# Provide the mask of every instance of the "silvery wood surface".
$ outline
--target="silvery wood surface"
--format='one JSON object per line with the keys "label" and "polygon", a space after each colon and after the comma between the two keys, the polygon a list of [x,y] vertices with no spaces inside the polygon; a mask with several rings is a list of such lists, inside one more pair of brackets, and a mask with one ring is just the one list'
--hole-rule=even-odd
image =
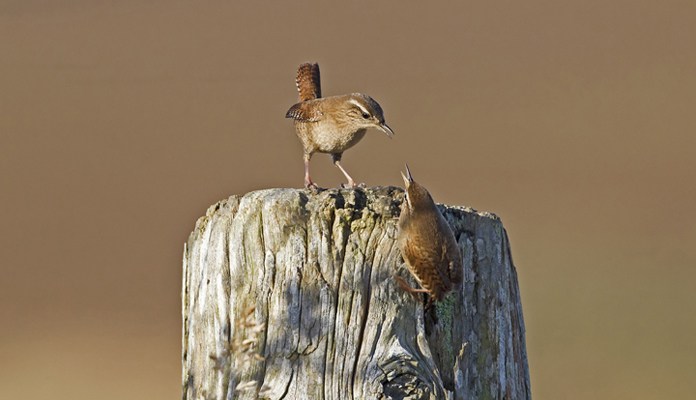
{"label": "silvery wood surface", "polygon": [[[401,290],[392,277],[397,273],[416,286],[403,264],[395,239],[403,190],[391,187],[380,187],[361,190],[328,190],[318,193],[297,189],[269,189],[231,197],[214,205],[197,222],[184,250],[182,305],[183,327],[183,399],[526,399],[531,398],[522,312],[516,272],[511,260],[508,239],[501,221],[493,215],[459,207],[440,206],[464,254],[465,279],[459,291],[450,293],[435,309],[424,313],[422,301]],[[260,357],[251,357],[230,349],[230,343],[255,336]],[[250,318],[261,327],[257,336],[250,335],[243,322],[249,310],[254,310]]]}

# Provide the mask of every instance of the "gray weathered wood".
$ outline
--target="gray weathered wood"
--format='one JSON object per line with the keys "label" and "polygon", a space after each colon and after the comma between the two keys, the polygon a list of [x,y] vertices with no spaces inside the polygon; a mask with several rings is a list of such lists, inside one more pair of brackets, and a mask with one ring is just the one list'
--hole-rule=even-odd
{"label": "gray weathered wood", "polygon": [[529,399],[530,392],[523,319],[515,268],[512,263],[506,232],[497,216],[464,208],[443,206],[441,210],[452,227],[464,256],[464,281],[459,291],[452,292],[433,309],[424,313],[423,302],[400,290],[392,276],[397,273],[416,286],[403,264],[395,239],[403,190],[389,187],[352,190],[329,190],[318,193],[295,189],[269,189],[231,197],[214,205],[198,221],[185,247],[183,265],[183,395],[186,400],[216,399]]}

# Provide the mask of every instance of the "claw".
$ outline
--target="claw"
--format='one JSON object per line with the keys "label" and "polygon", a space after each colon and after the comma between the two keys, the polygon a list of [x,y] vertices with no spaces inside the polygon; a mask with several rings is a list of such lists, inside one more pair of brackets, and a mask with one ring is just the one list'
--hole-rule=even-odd
{"label": "claw", "polygon": [[313,183],[305,188],[309,190],[313,193],[316,194],[326,189],[320,187],[317,185]]}
{"label": "claw", "polygon": [[401,277],[395,274],[394,278],[398,286],[403,290],[409,293],[417,300],[418,300],[418,294],[422,293],[426,293],[426,294],[430,293],[426,290],[424,289],[417,289],[410,286],[406,281],[406,280]]}
{"label": "claw", "polygon": [[354,189],[359,188],[364,189],[366,188],[366,184],[365,183],[361,183],[357,184],[354,182],[347,182],[349,183],[345,183],[341,184],[341,188],[346,189]]}

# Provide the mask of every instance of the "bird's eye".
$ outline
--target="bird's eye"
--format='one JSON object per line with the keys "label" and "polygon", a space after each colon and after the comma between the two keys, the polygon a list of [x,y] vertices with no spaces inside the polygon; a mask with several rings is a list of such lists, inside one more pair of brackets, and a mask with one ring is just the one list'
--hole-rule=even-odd
{"label": "bird's eye", "polygon": [[370,118],[370,114],[363,112],[362,115],[363,118],[366,119]]}

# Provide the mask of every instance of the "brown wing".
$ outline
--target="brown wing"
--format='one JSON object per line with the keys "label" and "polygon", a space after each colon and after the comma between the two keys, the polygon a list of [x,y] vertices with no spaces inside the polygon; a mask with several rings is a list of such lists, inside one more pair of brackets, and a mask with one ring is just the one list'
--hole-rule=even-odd
{"label": "brown wing", "polygon": [[443,263],[448,266],[448,274],[449,278],[454,285],[457,285],[461,283],[463,275],[463,264],[461,251],[455,239],[454,234],[445,219],[443,218],[439,222],[440,227],[439,229],[443,232],[442,237],[446,240],[443,244]]}
{"label": "brown wing", "polygon": [[294,105],[286,112],[286,118],[291,118],[298,121],[311,122],[315,122],[320,120],[323,114],[319,108],[312,106],[313,102],[309,101],[305,101]]}
{"label": "brown wing", "polygon": [[300,102],[320,98],[321,94],[320,76],[319,65],[316,63],[305,63],[300,65],[297,72],[296,83],[298,89]]}
{"label": "brown wing", "polygon": [[425,289],[429,290],[434,297],[439,300],[451,288],[450,281],[448,274],[448,265],[442,262],[443,253],[442,249],[431,243],[420,243],[417,237],[410,237],[403,243],[402,254],[410,270],[419,280]]}

